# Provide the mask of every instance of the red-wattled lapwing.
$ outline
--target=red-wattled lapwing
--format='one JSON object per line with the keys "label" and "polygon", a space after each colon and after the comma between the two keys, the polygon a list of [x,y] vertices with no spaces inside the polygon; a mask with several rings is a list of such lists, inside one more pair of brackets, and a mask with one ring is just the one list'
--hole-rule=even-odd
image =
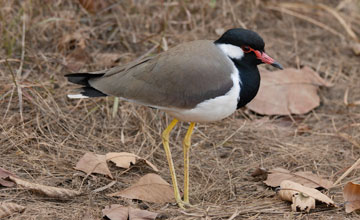
{"label": "red-wattled lapwing", "polygon": [[[207,122],[220,120],[230,115],[239,108],[244,106],[254,98],[259,88],[260,77],[257,65],[265,63],[281,69],[281,65],[265,53],[263,39],[255,32],[245,29],[238,28],[227,30],[217,41],[201,40],[181,44],[165,52],[124,65],[102,71],[87,73],[78,73],[65,75],[69,81],[83,86],[74,94],[69,94],[68,98],[83,98],[109,96],[115,96],[128,101],[144,105],[162,110],[175,118],[161,135],[169,166],[176,200],[180,207],[189,203],[189,152],[191,136],[196,122]],[[184,200],[181,199],[169,146],[169,134],[178,121],[191,122],[183,141],[184,161]]]}

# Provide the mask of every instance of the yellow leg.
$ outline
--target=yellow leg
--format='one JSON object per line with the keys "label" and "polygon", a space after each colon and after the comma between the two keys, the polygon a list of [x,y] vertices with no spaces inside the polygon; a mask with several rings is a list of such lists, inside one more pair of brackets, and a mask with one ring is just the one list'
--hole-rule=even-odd
{"label": "yellow leg", "polygon": [[184,203],[189,204],[189,152],[191,144],[191,137],[195,124],[194,122],[191,122],[183,142],[184,161]]}
{"label": "yellow leg", "polygon": [[168,162],[169,167],[173,185],[176,202],[178,203],[179,207],[184,208],[183,206],[183,202],[180,195],[177,182],[176,175],[172,158],[169,146],[169,135],[171,131],[177,123],[179,121],[176,119],[174,119],[167,128],[163,131],[162,136],[162,140],[166,155]]}

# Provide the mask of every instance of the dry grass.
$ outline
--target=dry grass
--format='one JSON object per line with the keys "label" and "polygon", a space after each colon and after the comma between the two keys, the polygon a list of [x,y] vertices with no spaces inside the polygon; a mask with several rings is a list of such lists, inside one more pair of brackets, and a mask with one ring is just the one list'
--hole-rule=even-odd
{"label": "dry grass", "polygon": [[[103,206],[116,203],[148,209],[162,214],[163,218],[178,219],[226,219],[230,218],[271,219],[359,219],[358,213],[346,214],[342,207],[336,208],[319,207],[309,214],[292,213],[288,203],[277,200],[273,190],[266,187],[262,182],[251,177],[250,173],[260,166],[267,168],[281,167],[296,171],[311,171],[335,180],[360,157],[360,105],[344,105],[344,94],[348,89],[348,104],[360,99],[359,75],[360,67],[359,58],[353,54],[349,45],[352,39],[334,16],[325,10],[295,6],[290,7],[282,14],[278,1],[171,1],[108,1],[107,7],[101,9],[94,15],[89,14],[75,1],[13,1],[0,2],[0,147],[0,165],[29,181],[72,189],[82,188],[87,194],[74,199],[58,200],[38,196],[20,189],[0,188],[0,200],[15,202],[28,207],[22,215],[15,215],[11,219],[82,219],[86,212],[99,220]],[[105,195],[124,188],[149,171],[135,168],[126,173],[115,167],[111,169],[117,182],[113,187],[98,193],[91,192],[113,181],[100,175],[91,175],[83,182],[85,175],[73,169],[77,160],[87,151],[99,153],[127,151],[145,157],[160,168],[160,175],[170,183],[170,178],[159,135],[170,120],[164,113],[122,101],[116,118],[111,118],[113,98],[85,100],[67,100],[66,95],[71,88],[62,75],[73,70],[97,70],[105,68],[104,60],[96,57],[105,53],[117,57],[117,63],[125,63],[148,52],[155,53],[165,49],[164,42],[170,47],[181,42],[199,39],[217,39],[215,29],[245,27],[258,31],[267,41],[267,52],[287,67],[309,66],[320,72],[322,76],[334,82],[334,87],[320,90],[322,105],[309,114],[293,117],[262,117],[244,109],[224,120],[214,123],[197,125],[193,139],[190,180],[191,201],[196,207],[183,211],[172,205],[158,205],[111,198]],[[188,125],[184,122],[173,131],[171,139],[176,168],[182,172],[182,155],[181,142]],[[354,0],[355,6],[342,8],[341,12],[346,22],[350,22],[354,34],[360,35],[359,1]],[[360,181],[359,172],[356,168],[336,187],[329,192],[337,204],[342,204],[342,186],[348,181]],[[350,1],[330,1],[321,1],[331,8]],[[75,34],[79,36],[76,41],[66,40]],[[307,20],[297,16],[294,12],[305,16]]]}

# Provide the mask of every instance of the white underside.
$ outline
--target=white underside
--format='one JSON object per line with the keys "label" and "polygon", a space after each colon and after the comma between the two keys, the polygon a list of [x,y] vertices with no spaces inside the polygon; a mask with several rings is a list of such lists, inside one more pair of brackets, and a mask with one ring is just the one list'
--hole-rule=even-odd
{"label": "white underside", "polygon": [[191,122],[208,122],[220,120],[227,117],[236,111],[240,92],[239,78],[239,74],[237,69],[234,65],[234,71],[231,76],[233,82],[233,86],[225,95],[217,97],[212,99],[206,100],[198,104],[195,108],[187,110],[181,109],[169,109],[158,107],[162,109],[170,115],[182,121]]}

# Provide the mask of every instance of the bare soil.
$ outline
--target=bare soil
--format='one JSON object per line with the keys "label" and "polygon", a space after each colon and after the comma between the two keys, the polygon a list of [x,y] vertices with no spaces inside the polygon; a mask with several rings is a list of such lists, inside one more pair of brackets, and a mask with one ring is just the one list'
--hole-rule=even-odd
{"label": "bare soil", "polygon": [[[336,10],[351,26],[356,35],[360,36],[360,2],[356,0],[350,1],[277,1],[273,0],[261,1],[202,0],[198,1],[142,1],[132,0],[120,1],[110,0],[100,4],[93,14],[86,11],[77,1],[41,0],[25,1],[0,1],[0,166],[25,179],[38,183],[70,189],[82,189],[85,195],[70,199],[61,200],[44,197],[19,188],[0,188],[0,200],[18,203],[27,207],[23,214],[14,214],[10,219],[87,219],[102,219],[101,209],[110,204],[123,204],[159,213],[162,219],[360,219],[357,213],[346,214],[343,207],[342,188],[347,181],[360,182],[359,170],[355,169],[336,187],[327,192],[339,206],[335,208],[320,205],[308,214],[291,212],[290,204],[278,199],[274,190],[266,186],[261,179],[252,177],[251,173],[258,167],[270,168],[281,167],[294,171],[311,171],[334,181],[360,157],[360,105],[351,105],[352,101],[360,101],[360,57],[355,55],[350,46],[354,40],[335,17],[326,10],[293,4],[297,2],[312,4],[322,3]],[[110,167],[117,184],[99,193],[92,192],[114,181],[102,175],[90,175],[74,170],[75,164],[84,153],[89,151],[101,154],[109,152],[132,152],[149,160],[160,169],[159,174],[170,183],[171,179],[159,136],[171,119],[160,111],[121,101],[118,113],[112,118],[113,97],[82,100],[69,100],[65,95],[74,87],[67,82],[63,75],[69,72],[99,70],[115,65],[124,64],[147,53],[157,53],[182,42],[200,39],[216,39],[220,31],[235,27],[245,27],[256,31],[265,39],[267,52],[284,66],[297,68],[306,65],[320,73],[322,77],[334,83],[333,88],[320,88],[321,106],[307,114],[282,117],[258,115],[244,108],[228,118],[214,123],[197,125],[192,139],[190,186],[191,203],[196,206],[183,211],[173,204],[155,204],[110,197],[106,195],[126,188],[151,170],[135,167],[126,172],[114,166]],[[181,187],[183,166],[181,142],[188,125],[182,122],[172,133],[171,142],[173,155]],[[291,5],[282,10],[286,3]]]}

